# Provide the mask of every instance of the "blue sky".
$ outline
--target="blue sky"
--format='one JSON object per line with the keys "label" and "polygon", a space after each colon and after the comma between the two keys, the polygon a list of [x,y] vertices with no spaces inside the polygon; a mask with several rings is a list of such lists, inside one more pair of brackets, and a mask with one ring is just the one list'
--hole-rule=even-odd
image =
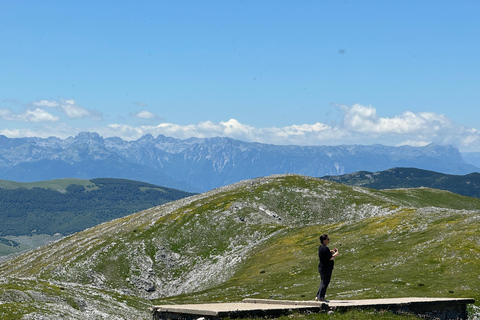
{"label": "blue sky", "polygon": [[349,144],[420,145],[431,143],[454,145],[462,151],[480,151],[480,1],[474,1],[197,1],[38,1],[0,0],[0,133],[9,137],[54,136],[65,138],[83,131],[94,131],[105,137],[118,136],[128,140],[137,139],[148,133],[155,136],[162,134],[178,138],[228,136],[242,140],[276,144],[331,145]]}

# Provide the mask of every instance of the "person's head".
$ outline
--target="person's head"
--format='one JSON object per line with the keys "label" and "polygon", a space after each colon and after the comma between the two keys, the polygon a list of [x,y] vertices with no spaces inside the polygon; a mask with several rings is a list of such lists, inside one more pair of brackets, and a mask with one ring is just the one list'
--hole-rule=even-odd
{"label": "person's head", "polygon": [[320,243],[322,244],[326,244],[325,245],[329,243],[329,238],[327,234],[323,234],[318,238],[320,239]]}

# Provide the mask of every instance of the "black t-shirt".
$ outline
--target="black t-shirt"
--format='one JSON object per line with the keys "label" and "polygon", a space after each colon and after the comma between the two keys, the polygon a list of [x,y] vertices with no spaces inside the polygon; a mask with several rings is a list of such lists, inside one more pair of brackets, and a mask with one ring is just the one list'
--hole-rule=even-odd
{"label": "black t-shirt", "polygon": [[333,269],[334,267],[334,260],[331,260],[333,254],[332,254],[330,250],[327,246],[322,244],[319,248],[319,259],[320,261],[319,268],[329,268]]}

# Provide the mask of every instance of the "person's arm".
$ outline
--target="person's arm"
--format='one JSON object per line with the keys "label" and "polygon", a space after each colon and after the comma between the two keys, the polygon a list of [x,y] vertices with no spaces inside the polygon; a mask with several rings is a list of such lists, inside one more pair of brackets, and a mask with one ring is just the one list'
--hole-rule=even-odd
{"label": "person's arm", "polygon": [[336,248],[332,250],[331,249],[332,255],[332,256],[330,260],[334,260],[336,256],[337,257],[339,254],[339,252],[337,248]]}

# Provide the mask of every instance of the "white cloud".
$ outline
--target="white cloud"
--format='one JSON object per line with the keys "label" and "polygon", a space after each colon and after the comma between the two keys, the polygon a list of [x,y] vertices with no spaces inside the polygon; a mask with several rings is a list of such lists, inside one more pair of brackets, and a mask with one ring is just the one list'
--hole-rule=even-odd
{"label": "white cloud", "polygon": [[82,107],[77,105],[75,101],[72,99],[68,100],[62,100],[62,102],[60,106],[68,117],[71,118],[81,118],[88,117],[92,116],[92,113],[88,110]]}
{"label": "white cloud", "polygon": [[13,138],[30,137],[35,137],[46,138],[54,136],[62,139],[67,138],[70,136],[74,136],[81,132],[86,130],[72,128],[66,124],[58,122],[54,124],[43,124],[41,128],[37,126],[36,129],[22,128],[10,129],[6,129],[0,130],[0,134],[9,137]]}
{"label": "white cloud", "polygon": [[44,135],[43,132],[39,132],[35,130],[25,129],[2,129],[4,130],[0,130],[0,134],[12,138],[33,137],[47,138],[48,136]]}
{"label": "white cloud", "polygon": [[59,116],[46,111],[45,108],[54,109],[56,113],[65,114],[68,118],[73,119],[84,118],[88,117],[94,120],[101,120],[101,114],[95,111],[89,110],[80,106],[72,99],[67,100],[63,99],[56,101],[52,101],[44,100],[36,101],[24,107],[27,110],[20,112],[15,112],[7,108],[0,109],[0,118],[9,121],[32,122],[36,123],[41,122],[55,122],[59,120]]}
{"label": "white cloud", "polygon": [[330,141],[337,140],[346,134],[341,133],[336,129],[320,123],[316,123],[312,125],[296,125],[280,128],[257,128],[247,125],[241,123],[235,119],[230,119],[229,121],[216,123],[209,121],[201,122],[197,124],[181,125],[170,123],[161,123],[155,126],[132,126],[124,124],[114,124],[110,125],[106,128],[97,128],[96,132],[106,137],[116,136],[120,136],[128,140],[135,140],[148,133],[157,136],[161,134],[181,139],[194,137],[201,138],[208,138],[222,136],[247,141],[278,144],[317,144],[322,141]]}
{"label": "white cloud", "polygon": [[59,106],[58,102],[54,101],[41,100],[41,101],[31,103],[36,106],[47,107],[57,107]]}
{"label": "white cloud", "polygon": [[143,110],[145,111],[141,111],[135,114],[136,117],[144,119],[152,119],[157,117],[156,115],[149,111]]}
{"label": "white cloud", "polygon": [[54,108],[60,112],[64,113],[67,117],[73,119],[86,118],[88,117],[96,121],[102,120],[101,114],[97,111],[90,110],[85,108],[78,105],[74,99],[60,99],[57,101],[51,101],[43,100],[31,103],[35,106]]}
{"label": "white cloud", "polygon": [[405,141],[399,144],[400,145],[407,145],[415,147],[422,147],[427,145],[431,143],[432,142],[424,141],[413,141],[409,140],[411,141]]}
{"label": "white cloud", "polygon": [[38,108],[34,110],[28,110],[25,112],[19,115],[19,119],[20,117],[23,121],[32,122],[53,122],[58,120],[58,117],[55,116],[49,113],[42,109]]}
{"label": "white cloud", "polygon": [[343,124],[346,130],[353,132],[365,134],[406,134],[441,130],[447,128],[451,128],[453,125],[450,119],[445,116],[427,112],[415,113],[407,111],[393,118],[382,118],[377,115],[376,109],[370,106],[364,106],[357,104],[351,107],[341,106],[344,115]]}
{"label": "white cloud", "polygon": [[27,110],[21,113],[15,113],[8,109],[0,109],[0,117],[5,120],[11,121],[30,122],[55,122],[59,118],[51,114],[40,108],[37,108],[33,110]]}

